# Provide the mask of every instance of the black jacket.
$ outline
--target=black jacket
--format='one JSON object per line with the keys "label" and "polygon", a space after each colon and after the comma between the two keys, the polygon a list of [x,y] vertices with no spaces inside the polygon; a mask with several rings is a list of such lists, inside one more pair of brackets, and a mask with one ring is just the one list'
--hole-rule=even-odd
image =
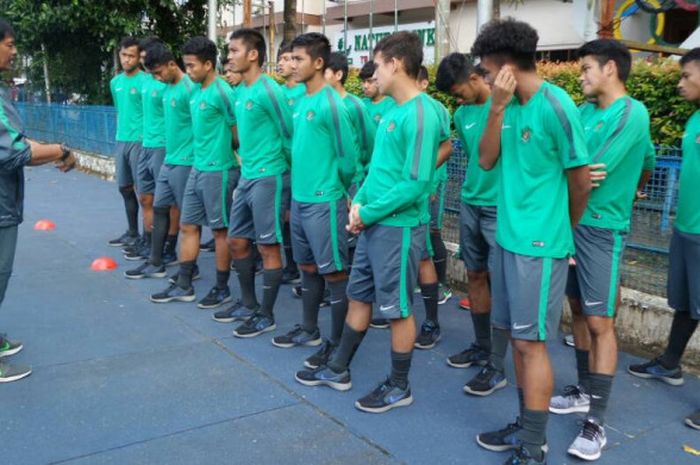
{"label": "black jacket", "polygon": [[31,150],[18,113],[11,101],[6,88],[0,88],[0,227],[6,227],[18,225],[23,219],[24,181],[23,167],[28,164],[31,158]]}

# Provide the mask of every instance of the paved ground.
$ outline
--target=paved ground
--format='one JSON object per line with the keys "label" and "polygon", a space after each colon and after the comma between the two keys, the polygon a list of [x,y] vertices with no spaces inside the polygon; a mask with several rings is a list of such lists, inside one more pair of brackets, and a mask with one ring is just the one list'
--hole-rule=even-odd
{"label": "paved ground", "polygon": [[[230,326],[211,321],[210,312],[197,309],[194,304],[153,305],[145,296],[164,287],[164,280],[126,281],[121,273],[133,264],[124,261],[118,251],[106,246],[106,240],[122,231],[124,223],[121,202],[115,185],[81,173],[60,174],[51,168],[28,169],[26,221],[21,231],[15,271],[1,315],[2,329],[24,341],[26,348],[14,360],[33,364],[34,374],[24,381],[0,386],[0,439],[2,462],[12,465],[58,463],[83,464],[217,464],[222,463],[271,464],[501,464],[507,456],[481,450],[472,439],[480,431],[502,426],[513,417],[517,397],[512,385],[487,399],[465,396],[460,387],[475,372],[448,368],[443,361],[448,354],[460,350],[472,336],[469,315],[456,309],[455,301],[441,307],[444,339],[433,352],[416,352],[411,376],[415,400],[414,406],[378,416],[355,411],[353,400],[369,391],[389,370],[388,332],[371,330],[353,365],[353,389],[346,393],[300,386],[292,376],[312,349],[279,349],[272,346],[268,335],[251,341],[232,338]],[[700,463],[700,459],[683,451],[684,443],[700,450],[700,434],[682,425],[683,416],[700,403],[700,381],[689,377],[684,387],[676,388],[640,380],[621,372],[615,383],[608,422],[609,446],[600,464],[665,464]],[[576,463],[564,451],[579,427],[581,416],[552,417],[549,426],[550,464]],[[559,388],[574,379],[574,354],[557,341],[551,345]],[[300,316],[300,304],[284,287],[277,309],[278,331],[287,331]],[[88,269],[93,258],[111,255],[121,265],[117,271],[97,273]],[[201,260],[204,278],[196,284],[199,295],[205,293],[212,283],[213,256],[206,253]],[[34,221],[47,217],[58,224],[54,232],[32,231]],[[634,359],[623,353],[622,368]],[[321,324],[327,329],[328,315],[324,310]]]}

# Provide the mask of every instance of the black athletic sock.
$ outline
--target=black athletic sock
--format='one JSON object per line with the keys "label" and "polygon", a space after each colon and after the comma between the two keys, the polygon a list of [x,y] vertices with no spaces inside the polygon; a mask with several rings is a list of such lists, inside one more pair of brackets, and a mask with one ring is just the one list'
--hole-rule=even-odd
{"label": "black athletic sock", "polygon": [[144,235],[145,245],[150,246],[152,243],[152,232],[144,231]]}
{"label": "black athletic sock", "polygon": [[421,293],[425,308],[426,316],[426,320],[431,320],[438,324],[438,290],[439,286],[437,282],[430,284],[420,284]]}
{"label": "black athletic sock", "polygon": [[165,244],[164,248],[165,252],[166,252],[171,255],[175,255],[176,253],[178,235],[176,234],[174,235],[167,235]]}
{"label": "black athletic sock", "polygon": [[686,347],[689,341],[698,325],[698,320],[692,319],[689,312],[684,312],[676,311],[674,315],[668,343],[666,350],[659,360],[665,368],[670,369],[678,367]]}
{"label": "black athletic sock", "polygon": [[277,298],[283,274],[283,269],[281,268],[269,270],[265,269],[263,273],[263,293],[261,311],[266,316],[272,317],[275,303]]}
{"label": "black athletic sock", "polygon": [[519,413],[520,421],[522,421],[522,417],[524,412],[525,407],[524,406],[524,392],[522,388],[518,386],[517,389],[518,399]]}
{"label": "black athletic sock", "polygon": [[490,313],[478,314],[471,310],[471,316],[476,340],[476,344],[486,352],[491,352],[491,322]]}
{"label": "black athletic sock", "polygon": [[591,373],[589,374],[590,396],[590,409],[588,415],[588,417],[595,419],[600,426],[604,425],[606,412],[614,377],[606,374]]}
{"label": "black athletic sock", "polygon": [[241,295],[241,303],[246,307],[250,309],[258,308],[258,303],[255,291],[255,264],[252,253],[247,256],[247,257],[239,259],[234,259],[235,270],[239,280]]}
{"label": "black athletic sock", "polygon": [[325,281],[321,275],[317,273],[309,273],[302,270],[302,298],[303,320],[303,327],[306,332],[314,332],[318,327],[318,315],[325,288]]}
{"label": "black athletic sock", "polygon": [[334,372],[339,373],[347,370],[350,363],[365,336],[366,331],[357,331],[345,324],[340,342],[337,349],[332,358],[328,363],[328,365]]}
{"label": "black athletic sock", "polygon": [[165,207],[154,207],[153,229],[152,236],[152,241],[151,256],[150,260],[153,265],[158,266],[162,266],[162,256],[168,230],[169,220],[169,208]]}
{"label": "black athletic sock", "polygon": [[584,392],[590,395],[589,374],[590,376],[589,367],[589,351],[575,349],[575,353],[576,363],[578,378],[578,385],[583,388]]}
{"label": "black athletic sock", "polygon": [[121,188],[119,189],[124,201],[125,209],[128,225],[129,233],[133,235],[138,235],[138,219],[139,203],[135,192],[133,188]]}
{"label": "black athletic sock", "polygon": [[505,357],[510,339],[510,331],[492,326],[491,353],[489,360],[492,365],[498,370],[502,372],[504,371]]}
{"label": "black athletic sock", "polygon": [[546,441],[546,430],[548,418],[548,411],[535,411],[524,408],[521,420],[522,429],[517,434],[523,446],[529,453],[532,458],[537,461],[542,461],[544,453],[542,447]]}
{"label": "black athletic sock", "polygon": [[332,282],[326,282],[330,292],[331,312],[331,325],[330,340],[336,344],[340,341],[348,309],[348,300],[346,291],[348,282],[347,278],[340,281]]}
{"label": "black athletic sock", "polygon": [[446,275],[447,265],[447,250],[440,232],[431,232],[430,235],[431,244],[434,252],[433,260],[438,279],[441,284],[447,285]]}
{"label": "black athletic sock", "polygon": [[407,353],[399,353],[392,350],[391,355],[392,366],[390,378],[393,384],[402,389],[406,389],[408,384],[408,376],[410,369],[412,357],[412,351]]}
{"label": "black athletic sock", "polygon": [[180,263],[180,269],[179,269],[177,285],[183,289],[189,289],[192,285],[192,277],[194,268],[196,261],[185,261]]}
{"label": "black athletic sock", "polygon": [[229,270],[223,271],[217,270],[216,273],[216,287],[219,289],[227,289],[228,287],[228,283],[230,276],[230,268]]}
{"label": "black athletic sock", "polygon": [[291,230],[289,222],[285,222],[283,228],[283,245],[285,256],[285,272],[292,273],[299,272],[297,265],[294,260],[293,256],[293,252],[291,242]]}

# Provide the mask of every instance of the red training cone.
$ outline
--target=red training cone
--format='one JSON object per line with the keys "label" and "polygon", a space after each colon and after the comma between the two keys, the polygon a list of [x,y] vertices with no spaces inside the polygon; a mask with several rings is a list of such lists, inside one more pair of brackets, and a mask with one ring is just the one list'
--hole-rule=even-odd
{"label": "red training cone", "polygon": [[92,262],[91,267],[92,271],[107,271],[111,270],[116,269],[118,265],[112,258],[108,257],[99,257]]}
{"label": "red training cone", "polygon": [[56,226],[55,223],[50,220],[46,219],[42,219],[42,220],[37,221],[34,226],[34,230],[43,231],[49,231],[54,230]]}

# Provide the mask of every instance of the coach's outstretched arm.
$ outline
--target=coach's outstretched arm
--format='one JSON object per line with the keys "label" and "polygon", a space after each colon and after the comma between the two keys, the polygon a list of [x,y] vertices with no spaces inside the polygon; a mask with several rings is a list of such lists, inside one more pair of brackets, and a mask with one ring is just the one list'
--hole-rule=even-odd
{"label": "coach's outstretched arm", "polygon": [[62,144],[43,144],[30,140],[29,141],[31,148],[31,157],[28,165],[33,166],[41,165],[52,162],[57,162],[57,168],[65,172],[69,171],[75,167],[76,161],[72,152]]}
{"label": "coach's outstretched arm", "polygon": [[492,103],[488,115],[487,124],[479,146],[479,165],[485,170],[491,170],[495,165],[500,155],[501,143],[501,134],[504,118],[506,108],[513,96],[517,83],[515,78],[509,65],[505,65],[500,70],[494,82],[492,89]]}

